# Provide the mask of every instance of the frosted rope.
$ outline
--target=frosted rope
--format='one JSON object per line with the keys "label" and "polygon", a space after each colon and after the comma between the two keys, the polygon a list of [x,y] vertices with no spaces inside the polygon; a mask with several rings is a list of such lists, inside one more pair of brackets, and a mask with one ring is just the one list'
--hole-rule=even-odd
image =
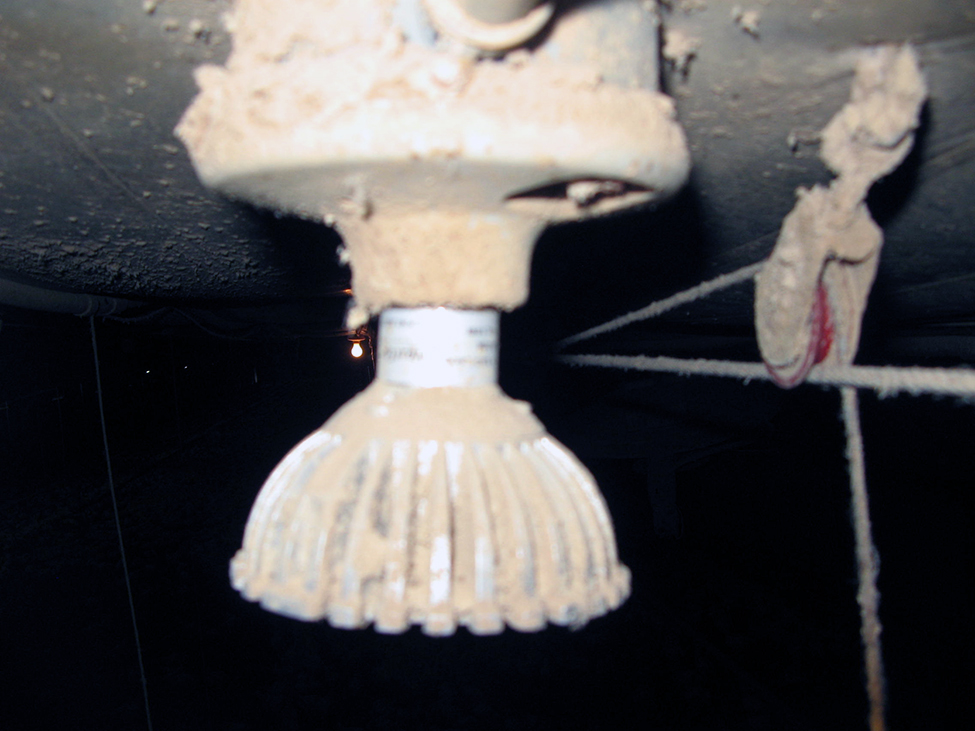
{"label": "frosted rope", "polygon": [[877,584],[878,567],[876,549],[872,541],[863,444],[860,424],[857,391],[852,387],[846,386],[841,388],[842,413],[846,432],[851,495],[859,583],[857,597],[861,620],[861,635],[864,648],[864,659],[867,678],[867,692],[870,707],[869,726],[871,731],[885,731],[885,681],[880,639],[881,625],[878,617],[879,595]]}
{"label": "frosted rope", "polygon": [[623,315],[607,322],[561,340],[556,347],[560,349],[579,342],[590,339],[601,334],[619,329],[629,324],[658,316],[677,307],[705,297],[715,292],[745,281],[755,276],[762,269],[763,261],[717,277],[642,308]]}
{"label": "frosted rope", "polygon": [[[975,397],[975,370],[964,368],[947,369],[943,368],[852,366],[815,366],[807,376],[804,383],[837,387],[848,386],[877,391],[881,397],[898,393],[943,395],[961,397]],[[696,375],[741,378],[746,381],[772,379],[763,363],[665,357],[602,355],[566,355],[556,357],[559,361],[570,365],[674,373],[682,375]]]}
{"label": "frosted rope", "polygon": [[[815,366],[806,376],[804,383],[840,387],[843,419],[845,425],[858,575],[857,601],[860,611],[870,731],[885,731],[885,680],[880,637],[882,629],[878,614],[879,594],[877,587],[878,563],[877,551],[872,540],[863,443],[859,415],[857,388],[873,389],[883,396],[898,393],[946,395],[975,398],[975,370],[964,368],[949,369],[912,367],[831,366]],[[674,373],[682,375],[721,376],[752,380],[773,380],[765,364],[703,359],[683,359],[664,356],[570,355],[557,357],[559,361],[571,365]],[[615,330],[633,322],[648,319],[754,276],[763,267],[761,262],[719,277],[560,341],[560,348]]]}

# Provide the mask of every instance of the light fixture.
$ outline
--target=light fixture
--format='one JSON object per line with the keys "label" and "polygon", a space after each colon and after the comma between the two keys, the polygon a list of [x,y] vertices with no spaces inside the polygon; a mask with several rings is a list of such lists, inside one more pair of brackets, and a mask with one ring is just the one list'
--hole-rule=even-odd
{"label": "light fixture", "polygon": [[460,625],[477,634],[498,633],[506,625],[525,631],[542,629],[546,622],[577,626],[619,605],[629,593],[629,571],[618,563],[610,518],[594,481],[582,465],[544,429],[527,404],[510,399],[497,387],[498,311],[437,308],[391,308],[380,315],[377,379],[292,451],[267,480],[252,510],[242,548],[231,563],[234,588],[273,611],[308,621],[325,618],[336,627],[354,628],[372,624],[380,632],[399,633],[415,623],[431,636],[449,635]]}
{"label": "light fixture", "polygon": [[348,336],[348,339],[352,344],[350,351],[352,357],[358,359],[365,353],[362,343],[367,339],[365,325]]}
{"label": "light fixture", "polygon": [[[509,399],[497,385],[499,312],[525,303],[534,241],[549,222],[582,219],[660,200],[676,191],[687,177],[690,160],[671,100],[657,91],[657,8],[644,2],[586,3],[553,17],[534,48],[513,51],[557,4],[519,1],[526,22],[507,14],[495,27],[457,22],[456,0],[417,3],[377,0],[312,3],[296,0],[238,0],[230,15],[234,49],[225,67],[203,66],[195,75],[202,90],[177,128],[204,183],[240,199],[325,222],[342,234],[341,260],[351,265],[354,299],[345,324],[353,331],[379,316],[376,380],[288,454],[264,484],[249,518],[242,547],[232,561],[232,583],[246,597],[287,616],[396,633],[418,624],[429,635],[449,635],[460,625],[477,634],[540,629],[549,622],[577,627],[619,605],[629,593],[629,571],[618,561],[613,530],[602,496],[589,472],[545,430],[526,403]],[[614,47],[601,54],[598,43],[612,37]]]}

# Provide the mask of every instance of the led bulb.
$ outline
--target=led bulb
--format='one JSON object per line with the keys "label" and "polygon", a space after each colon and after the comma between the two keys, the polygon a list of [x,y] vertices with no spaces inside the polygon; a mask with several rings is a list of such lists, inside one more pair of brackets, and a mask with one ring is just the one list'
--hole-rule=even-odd
{"label": "led bulb", "polygon": [[376,380],[288,454],[264,484],[249,517],[242,547],[231,563],[232,583],[244,596],[277,613],[305,620],[327,619],[335,627],[360,628],[372,624],[379,632],[398,633],[418,624],[426,634],[444,637],[463,625],[476,634],[496,634],[507,626],[524,631],[541,630],[548,622],[576,627],[618,606],[629,594],[630,573],[618,560],[611,521],[594,479],[571,453],[548,434],[527,403],[508,398],[497,385],[499,313],[493,310],[387,309],[380,316]]}
{"label": "led bulb", "polygon": [[351,349],[351,355],[355,358],[360,358],[363,354],[363,348],[359,342],[354,342]]}

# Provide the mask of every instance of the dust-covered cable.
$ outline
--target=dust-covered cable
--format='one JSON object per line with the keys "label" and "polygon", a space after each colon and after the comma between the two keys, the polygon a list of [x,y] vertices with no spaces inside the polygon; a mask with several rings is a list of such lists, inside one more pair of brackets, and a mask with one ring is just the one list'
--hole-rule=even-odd
{"label": "dust-covered cable", "polygon": [[857,601],[860,609],[862,638],[869,704],[869,731],[885,731],[885,681],[880,638],[882,628],[878,613],[880,596],[877,587],[878,565],[877,551],[872,539],[868,495],[866,484],[864,450],[860,424],[857,391],[854,387],[841,387],[842,412],[847,440],[847,453],[858,572],[858,584]]}
{"label": "dust-covered cable", "polygon": [[[819,365],[812,368],[804,382],[808,384],[839,387],[844,386],[875,390],[882,397],[899,393],[939,395],[975,399],[975,370],[968,368],[934,368],[916,367]],[[629,356],[600,354],[556,355],[557,361],[570,365],[695,375],[738,378],[747,382],[754,380],[773,380],[764,363],[701,359],[687,359],[662,356]]]}
{"label": "dust-covered cable", "polygon": [[630,324],[655,317],[684,304],[688,304],[718,291],[753,278],[762,268],[764,260],[714,278],[664,299],[654,302],[647,306],[627,313],[607,322],[566,338],[556,344],[557,349],[563,349],[568,346],[621,328]]}

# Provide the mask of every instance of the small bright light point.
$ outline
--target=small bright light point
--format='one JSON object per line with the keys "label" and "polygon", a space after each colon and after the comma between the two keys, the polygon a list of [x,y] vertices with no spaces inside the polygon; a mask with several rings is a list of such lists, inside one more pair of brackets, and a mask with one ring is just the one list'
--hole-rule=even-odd
{"label": "small bright light point", "polygon": [[352,346],[351,351],[351,355],[356,358],[362,357],[364,351],[360,343],[356,342]]}

